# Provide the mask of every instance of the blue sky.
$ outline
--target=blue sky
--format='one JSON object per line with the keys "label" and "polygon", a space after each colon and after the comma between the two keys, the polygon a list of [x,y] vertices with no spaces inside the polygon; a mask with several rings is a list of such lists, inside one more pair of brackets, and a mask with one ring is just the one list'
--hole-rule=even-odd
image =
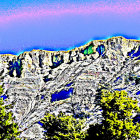
{"label": "blue sky", "polygon": [[106,1],[101,0],[95,1],[87,0],[86,2],[81,0],[73,0],[69,2],[68,0],[63,1],[61,0],[45,1],[41,0],[31,1],[16,0],[2,1],[0,0],[0,53],[9,53],[18,54],[22,52],[34,49],[57,50],[66,50],[83,45],[89,41],[95,39],[105,39],[109,37],[122,35],[127,38],[139,39],[140,37],[139,27],[140,23],[140,1],[131,0],[127,1]]}

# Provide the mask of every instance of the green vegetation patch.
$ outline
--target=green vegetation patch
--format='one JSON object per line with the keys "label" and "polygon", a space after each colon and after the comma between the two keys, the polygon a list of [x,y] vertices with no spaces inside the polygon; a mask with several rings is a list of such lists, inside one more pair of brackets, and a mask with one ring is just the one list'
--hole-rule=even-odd
{"label": "green vegetation patch", "polygon": [[88,46],[83,52],[85,56],[86,55],[93,54],[94,53],[93,46],[94,45],[92,45]]}
{"label": "green vegetation patch", "polygon": [[[18,130],[18,124],[14,122],[14,120],[13,113],[10,111],[8,110],[11,109],[11,105],[4,105],[4,103],[3,98],[0,98],[0,140],[18,140],[21,138],[18,138],[18,136],[20,133]],[[0,88],[0,95],[1,95],[3,91],[1,86]]]}
{"label": "green vegetation patch", "polygon": [[133,100],[132,98],[128,96],[127,92],[123,91],[114,91],[102,90],[100,103],[99,103],[103,111],[102,114],[104,119],[101,124],[92,125],[89,130],[88,132],[90,136],[90,138],[95,137],[93,138],[103,140],[105,137],[105,140],[124,140],[128,139],[129,140],[136,139],[136,140],[140,138],[140,124],[138,123],[135,124],[133,121],[132,116],[133,112],[138,113],[140,112],[140,109],[137,103],[139,102],[137,100]]}
{"label": "green vegetation patch", "polygon": [[75,119],[72,115],[70,116],[63,114],[65,113],[60,112],[57,116],[53,114],[47,113],[46,113],[45,117],[39,122],[43,123],[43,126],[45,130],[48,130],[45,133],[45,137],[50,140],[82,140],[86,137],[87,133],[86,132],[82,130],[85,126],[84,124],[85,120],[83,119],[84,120],[78,119],[80,120]]}

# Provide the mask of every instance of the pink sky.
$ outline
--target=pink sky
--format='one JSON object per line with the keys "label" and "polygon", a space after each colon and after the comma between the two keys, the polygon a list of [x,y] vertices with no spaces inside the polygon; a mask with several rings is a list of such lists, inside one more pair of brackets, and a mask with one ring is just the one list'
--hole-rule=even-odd
{"label": "pink sky", "polygon": [[36,7],[23,7],[18,9],[6,11],[1,11],[0,16],[0,23],[6,23],[19,19],[24,19],[22,20],[28,19],[26,20],[40,18],[40,17],[53,16],[60,16],[68,14],[81,15],[85,16],[88,15],[95,14],[102,15],[106,16],[108,14],[112,14],[119,15],[123,17],[132,15],[136,14],[140,14],[140,2],[138,1],[135,3],[130,3],[124,2],[126,3],[121,2],[117,3],[110,3],[102,2],[98,3],[96,2],[88,4],[83,4],[85,5],[79,4],[74,4],[68,5],[70,4],[61,5],[59,4],[52,6],[51,7],[44,4]]}

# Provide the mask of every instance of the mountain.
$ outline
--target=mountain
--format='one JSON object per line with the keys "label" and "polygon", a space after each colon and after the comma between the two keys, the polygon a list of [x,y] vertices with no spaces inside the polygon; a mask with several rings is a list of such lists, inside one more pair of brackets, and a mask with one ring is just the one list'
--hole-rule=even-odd
{"label": "mountain", "polygon": [[8,97],[8,103],[16,102],[13,109],[14,116],[15,115],[21,130],[23,130],[21,136],[29,139],[33,138],[37,139],[43,137],[42,129],[40,125],[39,126],[39,121],[43,116],[46,111],[53,112],[57,114],[60,110],[68,114],[75,114],[76,117],[87,116],[87,124],[99,122],[102,120],[101,111],[102,111],[97,104],[97,94],[100,88],[106,87],[106,88],[114,90],[123,90],[127,91],[130,96],[139,100],[139,106],[140,104],[140,41],[138,40],[126,39],[120,36],[121,37],[113,37],[109,39],[105,40],[95,40],[90,42],[83,46],[67,51],[55,51],[35,50],[28,52],[23,53],[18,56],[9,54],[0,55],[0,82],[4,88],[4,93],[3,95]]}

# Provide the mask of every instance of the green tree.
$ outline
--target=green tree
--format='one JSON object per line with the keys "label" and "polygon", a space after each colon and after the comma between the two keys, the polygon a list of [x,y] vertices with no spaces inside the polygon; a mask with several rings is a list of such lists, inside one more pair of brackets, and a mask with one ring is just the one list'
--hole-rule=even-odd
{"label": "green tree", "polygon": [[85,131],[81,131],[83,130],[85,126],[84,125],[85,120],[83,119],[84,120],[79,119],[79,120],[76,119],[72,116],[65,115],[64,113],[60,112],[57,116],[53,114],[47,113],[46,113],[45,117],[41,120],[41,124],[42,122],[43,124],[44,129],[46,129],[45,135],[47,139],[54,140],[81,140],[85,138],[87,134],[86,133]]}
{"label": "green tree", "polygon": [[[0,98],[0,139],[3,140],[19,140],[19,138],[17,136],[21,133],[18,131],[18,127],[17,123],[14,122],[14,120],[13,113],[11,111],[7,111],[11,108],[12,105],[4,105],[4,103],[3,98]],[[1,86],[0,87],[0,96],[3,92],[3,90]]]}
{"label": "green tree", "polygon": [[132,114],[132,113],[137,112],[137,113],[140,112],[140,109],[137,104],[138,102],[137,100],[133,100],[130,96],[129,98],[127,92],[123,91],[113,91],[111,92],[107,90],[102,90],[101,96],[100,105],[103,111],[103,113],[102,114],[104,119],[100,125],[99,124],[93,125],[89,128],[88,132],[90,136],[89,136],[90,138],[94,136],[94,138],[102,140],[121,140],[130,139],[128,140],[134,139],[138,139],[140,134],[140,124],[136,123],[136,124],[133,123]]}

